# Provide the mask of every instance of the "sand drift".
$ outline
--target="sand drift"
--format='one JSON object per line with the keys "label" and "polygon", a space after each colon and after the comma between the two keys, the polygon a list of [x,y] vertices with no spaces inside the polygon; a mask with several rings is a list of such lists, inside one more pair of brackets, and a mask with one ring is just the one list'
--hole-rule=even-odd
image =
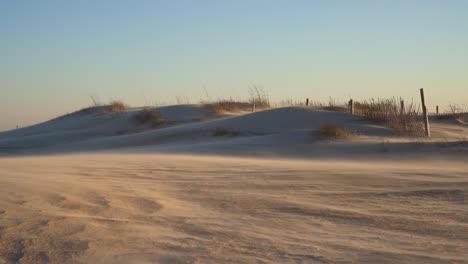
{"label": "sand drift", "polygon": [[[32,126],[0,133],[0,263],[468,263],[468,162],[467,125],[451,121],[443,121],[432,123],[432,139],[409,137],[350,114],[297,107],[278,108],[251,113],[213,114],[203,105],[180,105],[154,108],[166,121],[160,126],[139,122],[135,118],[142,109],[136,108],[114,113],[102,112],[100,108],[87,109]],[[339,139],[327,137],[321,132],[323,124],[332,124],[352,133],[349,137]]]}

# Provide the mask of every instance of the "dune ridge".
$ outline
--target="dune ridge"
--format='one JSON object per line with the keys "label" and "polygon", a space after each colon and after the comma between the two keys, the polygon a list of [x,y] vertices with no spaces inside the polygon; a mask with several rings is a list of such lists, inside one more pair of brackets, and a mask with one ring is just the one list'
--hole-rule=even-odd
{"label": "dune ridge", "polygon": [[[224,115],[210,113],[203,104],[154,108],[169,122],[157,127],[134,122],[134,115],[143,108],[131,108],[118,113],[78,112],[34,126],[0,133],[0,263],[377,263],[468,263],[468,209],[466,199],[468,191],[468,160],[467,127],[456,122],[442,121],[433,123],[433,138],[427,139],[406,136],[352,115],[300,107],[286,107],[247,113]],[[332,123],[351,132],[353,136],[343,139],[328,138],[319,133],[323,123]],[[224,133],[215,134],[220,127]]]}

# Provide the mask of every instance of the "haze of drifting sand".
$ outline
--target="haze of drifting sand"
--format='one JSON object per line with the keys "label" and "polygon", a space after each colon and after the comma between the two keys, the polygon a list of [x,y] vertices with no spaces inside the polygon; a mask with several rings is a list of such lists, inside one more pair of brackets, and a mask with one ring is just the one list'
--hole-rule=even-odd
{"label": "haze of drifting sand", "polygon": [[[0,195],[0,263],[430,263],[468,263],[468,207],[466,195],[468,188],[468,148],[463,138],[467,131],[466,125],[452,122],[434,123],[434,139],[426,140],[395,136],[388,129],[371,124],[347,114],[299,108],[284,108],[231,116],[212,116],[198,106],[186,106],[165,113],[175,123],[159,128],[140,127],[131,121],[132,110],[116,115],[101,115],[93,113],[78,113],[31,127],[0,133]],[[321,139],[316,132],[322,122],[333,122],[356,132],[357,136],[344,140]],[[214,137],[212,130],[222,126],[238,132],[237,137]],[[187,118],[185,111],[197,114]]]}

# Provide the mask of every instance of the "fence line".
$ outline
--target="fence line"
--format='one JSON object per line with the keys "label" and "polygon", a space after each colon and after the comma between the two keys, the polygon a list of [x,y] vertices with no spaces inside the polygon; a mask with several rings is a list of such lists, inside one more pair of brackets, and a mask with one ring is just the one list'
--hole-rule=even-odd
{"label": "fence line", "polygon": [[360,108],[355,106],[354,115],[356,115],[364,117],[375,122],[396,130],[407,134],[416,136],[425,137],[426,133],[423,120],[422,115],[415,111],[378,111]]}
{"label": "fence line", "polygon": [[361,116],[381,125],[388,127],[405,134],[423,137],[427,135],[425,129],[423,117],[420,112],[420,107],[413,101],[406,103],[400,98],[393,97],[388,99],[374,99],[358,102],[354,102],[354,114]]}
{"label": "fence line", "polygon": [[429,114],[429,115],[431,119],[448,120],[459,120],[463,122],[468,123],[468,112],[463,112],[465,113],[445,113],[441,114],[433,113]]}

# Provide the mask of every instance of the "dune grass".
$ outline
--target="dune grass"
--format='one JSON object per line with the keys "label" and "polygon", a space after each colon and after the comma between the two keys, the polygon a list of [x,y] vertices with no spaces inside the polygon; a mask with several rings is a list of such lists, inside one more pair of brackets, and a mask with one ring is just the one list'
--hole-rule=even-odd
{"label": "dune grass", "polygon": [[166,121],[159,112],[153,111],[149,109],[144,109],[138,112],[137,112],[135,116],[134,117],[137,122],[141,124],[150,124],[153,126],[157,126],[162,125],[166,123]]}
{"label": "dune grass", "polygon": [[121,101],[115,100],[117,101],[113,101],[108,105],[110,113],[111,112],[118,112],[126,110],[129,106],[123,102]]}
{"label": "dune grass", "polygon": [[[354,113],[380,125],[385,126],[410,135],[421,136],[425,136],[424,125],[422,120],[420,106],[416,104],[412,101],[401,106],[401,100],[394,97],[387,99],[374,99],[359,101],[354,101]],[[262,88],[258,86],[253,86],[249,88],[249,98],[245,99],[222,98],[213,101],[207,93],[207,101],[200,101],[205,104],[209,111],[216,114],[250,112],[254,110],[259,110],[271,108],[272,106],[268,93]],[[310,100],[306,107],[306,98],[300,100],[286,99],[272,104],[276,107],[293,106],[298,106],[321,110],[340,112],[349,112],[350,109],[348,104],[330,98],[329,102],[324,104],[320,102]],[[431,118],[448,119],[453,119],[468,122],[468,115],[466,110],[461,114],[463,108],[457,105],[450,105],[450,109],[449,113],[435,115],[431,115]],[[101,106],[97,106],[97,101],[93,99],[95,106],[82,111],[89,111],[102,107],[101,113],[111,113],[120,112],[126,110],[129,106],[121,101],[116,100],[107,105]],[[139,122],[151,122],[158,125],[162,123],[161,118],[153,115],[158,115],[147,112],[142,112],[138,118]],[[188,103],[188,98],[177,97],[177,104]]]}
{"label": "dune grass", "polygon": [[345,139],[349,138],[354,134],[343,128],[331,123],[325,123],[327,124],[322,124],[320,128],[320,134],[324,137],[330,139]]}
{"label": "dune grass", "polygon": [[237,136],[241,133],[240,132],[232,130],[227,129],[223,127],[216,127],[213,132],[213,136],[225,136],[232,137]]}
{"label": "dune grass", "polygon": [[210,112],[215,113],[222,113],[231,112],[233,113],[238,112],[243,112],[250,111],[252,110],[252,106],[251,104],[247,102],[237,101],[230,99],[221,99],[215,102],[209,103],[208,102],[207,106]]}
{"label": "dune grass", "polygon": [[271,106],[268,93],[262,88],[257,86],[254,86],[249,89],[250,98],[249,101],[250,104],[255,104],[256,109],[266,109],[271,107]]}
{"label": "dune grass", "polygon": [[210,111],[214,113],[218,113],[233,112],[231,113],[240,112],[248,112],[253,110],[253,105],[255,105],[255,109],[267,109],[271,107],[270,101],[267,92],[261,87],[254,86],[249,89],[250,98],[246,101],[240,100],[235,100],[231,98],[227,99],[219,99],[213,102],[208,102],[206,103]]}
{"label": "dune grass", "polygon": [[372,99],[354,103],[354,114],[363,116],[367,119],[384,126],[389,127],[398,131],[407,133],[418,136],[425,136],[424,126],[418,106],[412,101],[403,105],[401,100],[394,97],[393,98],[381,99]]}
{"label": "dune grass", "polygon": [[325,105],[327,106],[323,106],[319,109],[328,110],[326,111],[341,112],[347,112],[348,110],[349,109],[345,106],[341,105]]}

